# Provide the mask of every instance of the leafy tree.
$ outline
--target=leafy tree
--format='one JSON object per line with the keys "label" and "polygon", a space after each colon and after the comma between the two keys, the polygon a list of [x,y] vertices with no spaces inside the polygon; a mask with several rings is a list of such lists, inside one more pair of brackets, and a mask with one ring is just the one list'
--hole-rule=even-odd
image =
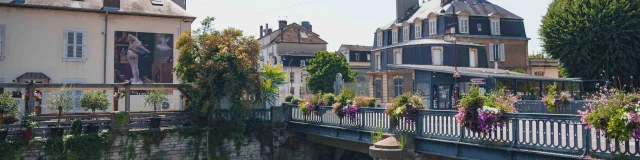
{"label": "leafy tree", "polygon": [[162,104],[160,103],[167,102],[168,100],[168,91],[164,90],[150,90],[147,95],[144,96],[144,104],[147,105],[153,106],[154,115],[154,117],[157,111],[157,105]]}
{"label": "leafy tree", "polygon": [[560,64],[558,65],[559,73],[559,77],[562,78],[567,78],[568,76],[568,74],[564,66],[562,65],[564,64]]}
{"label": "leafy tree", "polygon": [[333,85],[335,81],[335,78],[338,73],[341,73],[343,78],[345,82],[350,82],[354,81],[354,77],[356,76],[356,72],[350,69],[345,59],[340,57],[334,52],[320,51],[315,53],[315,57],[310,60],[310,64],[307,69],[307,70],[310,75],[309,80],[305,83],[311,90],[317,93],[321,92],[324,93],[334,93]]}
{"label": "leafy tree", "polygon": [[286,79],[286,74],[282,71],[282,67],[281,65],[277,65],[273,66],[268,64],[262,64],[263,68],[263,70],[261,76],[263,78],[264,82],[263,86],[266,91],[267,96],[267,100],[271,102],[275,102],[275,100],[279,91],[278,85],[287,84]]}
{"label": "leafy tree", "polygon": [[14,115],[18,113],[18,104],[19,104],[18,100],[13,99],[11,94],[7,92],[0,94],[0,129],[2,129],[2,127],[4,124],[4,115]]}
{"label": "leafy tree", "polygon": [[639,84],[638,78],[633,80],[632,75],[640,75],[640,34],[640,17],[640,1],[636,0],[555,0],[550,5],[547,13],[543,18],[540,32],[544,50],[553,58],[561,61],[569,77],[580,77],[584,79],[602,79],[613,80],[615,85]]}
{"label": "leafy tree", "polygon": [[94,115],[95,115],[95,110],[106,110],[110,104],[107,94],[102,92],[103,91],[90,91],[83,94],[79,101],[80,104],[86,111],[91,110]]}
{"label": "leafy tree", "polygon": [[[53,111],[57,111],[60,108],[63,112],[67,112],[72,109],[73,109],[73,97],[71,97],[71,90],[68,89],[72,86],[70,86],[64,85],[61,89],[61,90],[53,92],[50,97],[47,101],[47,108]],[[58,127],[60,125],[61,113],[58,113],[58,118],[57,123]]]}
{"label": "leafy tree", "polygon": [[517,68],[510,71],[520,73],[525,73],[525,70],[521,68]]}

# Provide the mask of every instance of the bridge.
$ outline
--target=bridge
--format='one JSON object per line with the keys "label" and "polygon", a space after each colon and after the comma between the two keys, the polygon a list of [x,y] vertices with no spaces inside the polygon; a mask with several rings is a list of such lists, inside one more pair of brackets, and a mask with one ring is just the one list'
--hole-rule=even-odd
{"label": "bridge", "polygon": [[[355,143],[369,146],[373,145],[371,133],[381,128],[386,134],[404,134],[413,138],[413,145],[409,146],[415,153],[440,156],[458,159],[483,159],[492,160],[515,159],[587,159],[592,157],[620,159],[640,159],[640,149],[639,140],[617,140],[605,138],[600,131],[593,129],[585,129],[579,115],[574,114],[522,113],[506,113],[503,117],[506,124],[487,134],[473,132],[462,127],[455,120],[456,110],[420,110],[417,123],[411,124],[402,121],[396,126],[392,126],[389,119],[385,114],[383,108],[360,108],[357,121],[353,122],[347,118],[341,119],[334,113],[329,106],[321,107],[318,112],[305,115],[295,105],[283,105],[287,111],[288,117],[287,129],[316,137],[321,137],[320,141],[337,140],[341,141],[335,147],[350,143]],[[525,102],[518,102],[518,108],[526,107],[531,108],[536,102]],[[576,110],[581,104],[576,103],[563,110],[568,112]],[[546,112],[541,110],[530,109],[531,112]],[[356,149],[363,152],[361,147]]]}

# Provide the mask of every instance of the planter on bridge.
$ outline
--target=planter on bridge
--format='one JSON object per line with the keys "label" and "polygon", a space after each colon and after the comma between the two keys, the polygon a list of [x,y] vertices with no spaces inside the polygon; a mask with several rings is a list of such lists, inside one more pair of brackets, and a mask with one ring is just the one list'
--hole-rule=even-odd
{"label": "planter on bridge", "polygon": [[409,158],[412,156],[401,147],[401,143],[393,136],[391,136],[387,138],[376,143],[372,146],[369,149],[369,155],[374,159],[395,160],[401,160]]}

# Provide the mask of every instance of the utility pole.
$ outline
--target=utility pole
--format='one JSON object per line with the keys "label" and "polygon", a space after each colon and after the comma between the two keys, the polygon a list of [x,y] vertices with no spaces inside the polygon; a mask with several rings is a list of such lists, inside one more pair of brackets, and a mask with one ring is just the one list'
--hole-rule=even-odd
{"label": "utility pole", "polygon": [[452,4],[453,15],[454,19],[454,24],[452,32],[453,42],[454,62],[454,69],[455,71],[453,76],[454,78],[454,100],[452,108],[456,106],[458,102],[459,98],[459,89],[458,78],[461,77],[458,71],[457,66],[458,66],[457,62],[459,57],[457,55],[457,41],[455,37],[455,29],[458,25],[457,23],[458,21],[455,8],[455,5]]}

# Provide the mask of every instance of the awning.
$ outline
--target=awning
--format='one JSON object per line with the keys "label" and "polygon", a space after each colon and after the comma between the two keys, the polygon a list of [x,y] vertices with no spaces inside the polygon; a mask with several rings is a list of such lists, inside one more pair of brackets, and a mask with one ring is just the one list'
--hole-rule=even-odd
{"label": "awning", "polygon": [[40,72],[28,72],[16,78],[17,82],[20,83],[26,83],[32,80],[36,82],[43,83],[49,83],[50,79],[49,77],[44,74]]}

